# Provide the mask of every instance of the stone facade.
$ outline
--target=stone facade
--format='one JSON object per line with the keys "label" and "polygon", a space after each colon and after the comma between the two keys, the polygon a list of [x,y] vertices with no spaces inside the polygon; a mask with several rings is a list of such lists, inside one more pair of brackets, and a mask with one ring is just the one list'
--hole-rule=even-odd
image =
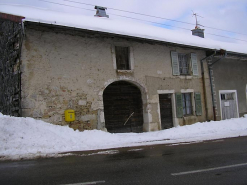
{"label": "stone facade", "polygon": [[[200,59],[205,57],[205,50],[196,48],[192,48],[170,44],[132,38],[108,34],[45,25],[28,22],[25,22],[25,36],[22,49],[22,108],[23,116],[29,116],[59,125],[68,125],[73,128],[81,131],[87,129],[97,129],[106,130],[105,125],[103,98],[104,89],[113,82],[121,80],[127,81],[135,85],[140,89],[142,96],[143,109],[144,131],[153,131],[161,129],[161,124],[159,106],[159,93],[171,93],[172,97],[173,122],[173,126],[191,124],[200,121],[204,121],[212,119],[213,113],[212,112],[211,93],[205,93],[202,80]],[[194,107],[192,116],[180,118],[176,118],[175,92],[189,92],[193,93],[198,92],[202,94],[202,116],[196,116]],[[180,53],[196,53],[199,75],[195,76],[174,76],[172,73],[171,56],[171,51],[176,51]],[[131,50],[131,60],[132,70],[128,71],[120,71],[116,70],[114,46],[128,46]],[[76,120],[70,123],[64,121],[64,112],[67,108],[75,110]],[[205,69],[204,77],[206,88],[210,87],[207,68],[207,64],[204,61]]]}

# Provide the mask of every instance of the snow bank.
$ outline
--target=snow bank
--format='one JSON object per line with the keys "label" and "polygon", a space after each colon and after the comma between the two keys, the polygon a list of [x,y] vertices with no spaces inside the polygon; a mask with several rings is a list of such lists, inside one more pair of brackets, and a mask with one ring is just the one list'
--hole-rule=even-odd
{"label": "snow bank", "polygon": [[20,118],[7,116],[0,114],[0,160],[12,159],[31,158],[46,156],[55,156],[62,152],[91,150],[113,148],[118,147],[135,146],[166,143],[195,142],[205,140],[209,140],[229,137],[246,136],[247,134],[247,115],[244,117],[221,121],[217,121],[198,123],[191,125],[178,127],[160,131],[144,133],[123,133],[113,134],[97,130],[78,132],[80,131],[75,131],[67,126],[60,126],[29,118]]}

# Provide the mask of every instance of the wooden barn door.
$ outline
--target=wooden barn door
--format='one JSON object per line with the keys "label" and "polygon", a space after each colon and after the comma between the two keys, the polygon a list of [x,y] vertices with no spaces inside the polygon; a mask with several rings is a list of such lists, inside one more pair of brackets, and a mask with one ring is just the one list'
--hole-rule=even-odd
{"label": "wooden barn door", "polygon": [[235,93],[223,93],[220,95],[221,101],[221,106],[222,116],[222,120],[233,118],[237,118],[238,117],[237,112],[236,101],[234,97],[235,97]]}
{"label": "wooden barn door", "polygon": [[141,94],[140,90],[134,85],[130,83],[123,81],[118,81],[109,85],[105,90],[103,94],[105,121],[106,127],[108,131],[113,133],[136,132],[143,132],[143,108]]}
{"label": "wooden barn door", "polygon": [[172,112],[172,107],[171,94],[159,94],[160,113],[161,119],[161,129],[167,129],[173,127]]}

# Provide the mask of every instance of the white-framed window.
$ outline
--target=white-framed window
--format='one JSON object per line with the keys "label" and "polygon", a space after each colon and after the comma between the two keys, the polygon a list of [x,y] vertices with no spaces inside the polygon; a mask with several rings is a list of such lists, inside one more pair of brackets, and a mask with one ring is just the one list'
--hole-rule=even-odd
{"label": "white-framed window", "polygon": [[132,72],[134,68],[133,55],[133,51],[132,47],[124,45],[114,45],[116,46],[112,46],[113,59],[113,63],[114,69],[115,69],[120,72]]}
{"label": "white-framed window", "polygon": [[193,113],[192,98],[192,93],[182,93],[183,110],[183,116],[185,116],[192,115]]}
{"label": "white-framed window", "polygon": [[220,94],[221,98],[221,100],[234,100],[234,93],[225,93],[223,94],[224,93]]}
{"label": "white-framed window", "polygon": [[202,110],[201,93],[199,92],[194,92],[194,90],[192,89],[181,89],[181,92],[175,93],[176,99],[176,117],[179,118],[185,117],[188,116],[201,116],[202,114]]}
{"label": "white-framed window", "polygon": [[196,76],[199,75],[198,70],[198,66],[197,55],[194,53],[187,54],[185,53],[179,53],[175,51],[171,51],[172,70],[173,75],[192,75]]}
{"label": "white-framed window", "polygon": [[189,55],[185,54],[178,53],[179,69],[180,75],[189,75],[190,73],[189,67],[190,67],[189,63],[188,56]]}
{"label": "white-framed window", "polygon": [[130,70],[130,51],[129,47],[115,46],[116,61],[117,69],[120,70]]}

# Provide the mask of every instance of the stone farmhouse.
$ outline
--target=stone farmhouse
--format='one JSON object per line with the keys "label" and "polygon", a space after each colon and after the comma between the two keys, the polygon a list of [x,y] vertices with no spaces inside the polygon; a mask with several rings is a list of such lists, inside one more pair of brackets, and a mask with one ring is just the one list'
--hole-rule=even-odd
{"label": "stone farmhouse", "polygon": [[[6,5],[0,8],[1,36],[1,55],[0,68],[1,78],[0,111],[5,114],[35,118],[59,125],[68,125],[77,130],[96,129],[105,130],[111,132],[140,132],[155,131],[199,122],[224,119],[240,116],[247,112],[246,93],[247,76],[246,72],[247,66],[247,52],[246,45],[226,43],[206,39],[202,30],[198,28],[193,30],[193,35],[175,32],[162,28],[124,21],[115,20],[106,15],[104,7],[95,7],[97,12],[95,17],[68,15],[61,13],[31,8]],[[229,113],[228,108],[234,110]]]}

